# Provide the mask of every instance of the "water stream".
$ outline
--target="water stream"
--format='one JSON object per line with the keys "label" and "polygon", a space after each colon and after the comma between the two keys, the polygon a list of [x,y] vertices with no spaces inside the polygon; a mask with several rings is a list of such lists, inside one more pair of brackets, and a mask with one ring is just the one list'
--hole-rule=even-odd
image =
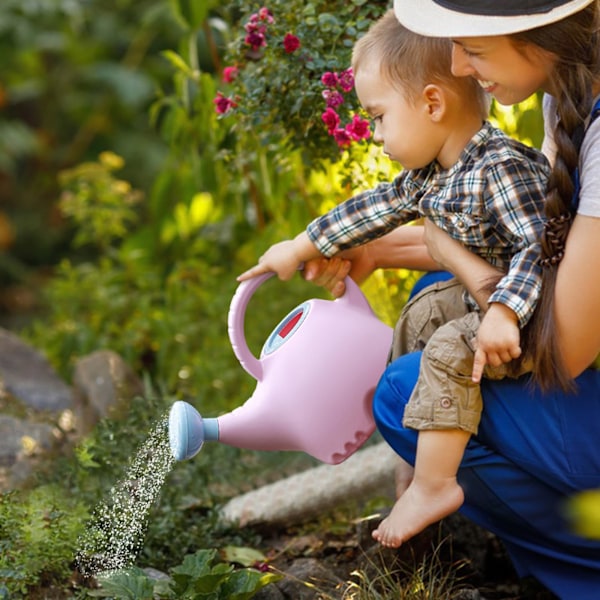
{"label": "water stream", "polygon": [[141,548],[148,521],[148,513],[160,493],[166,478],[172,469],[174,462],[168,439],[168,415],[164,415],[155,425],[129,465],[124,476],[110,491],[109,498],[96,507],[79,542],[79,549],[76,556],[76,563],[79,571],[86,576],[93,576],[126,568],[132,566]]}

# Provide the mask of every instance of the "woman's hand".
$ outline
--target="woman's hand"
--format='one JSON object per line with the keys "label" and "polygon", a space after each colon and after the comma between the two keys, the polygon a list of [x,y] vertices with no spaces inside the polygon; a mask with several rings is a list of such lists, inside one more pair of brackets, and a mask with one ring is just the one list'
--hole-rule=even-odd
{"label": "woman's hand", "polygon": [[345,278],[349,276],[360,285],[376,268],[369,256],[369,252],[364,245],[329,259],[323,257],[305,262],[302,274],[305,279],[325,288],[335,297],[341,297],[345,292]]}
{"label": "woman's hand", "polygon": [[488,308],[488,299],[491,293],[490,286],[491,282],[496,283],[503,274],[483,259],[470,251],[444,231],[430,221],[426,219],[424,239],[429,252],[440,268],[449,271],[462,283],[484,311]]}
{"label": "woman's hand", "polygon": [[321,259],[305,262],[304,278],[325,287],[336,297],[342,296],[345,291],[344,278],[348,275],[359,285],[363,282],[378,268],[404,268],[424,271],[435,270],[438,265],[431,259],[423,240],[423,227],[415,225],[401,226],[384,236],[361,246],[342,252],[332,259]]}

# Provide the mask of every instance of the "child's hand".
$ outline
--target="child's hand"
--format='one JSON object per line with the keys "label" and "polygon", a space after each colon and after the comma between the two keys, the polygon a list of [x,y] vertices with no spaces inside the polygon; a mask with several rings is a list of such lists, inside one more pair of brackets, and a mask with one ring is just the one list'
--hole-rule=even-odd
{"label": "child's hand", "polygon": [[243,281],[263,273],[272,272],[276,273],[281,280],[286,281],[292,278],[296,271],[301,267],[303,263],[309,260],[320,257],[321,255],[306,233],[302,232],[292,240],[286,240],[275,244],[268,249],[259,259],[258,264],[237,277],[237,281]]}
{"label": "child's hand", "polygon": [[294,240],[286,240],[275,244],[268,249],[259,259],[258,264],[241,274],[236,280],[243,281],[263,273],[272,272],[276,273],[281,280],[286,281],[290,279],[301,265],[303,261],[298,258],[296,245]]}
{"label": "child's hand", "polygon": [[500,303],[492,303],[489,309],[482,320],[476,336],[476,348],[473,367],[472,378],[473,382],[480,383],[485,365],[498,366],[517,358],[521,355],[520,340],[520,331],[516,314],[511,309]]}

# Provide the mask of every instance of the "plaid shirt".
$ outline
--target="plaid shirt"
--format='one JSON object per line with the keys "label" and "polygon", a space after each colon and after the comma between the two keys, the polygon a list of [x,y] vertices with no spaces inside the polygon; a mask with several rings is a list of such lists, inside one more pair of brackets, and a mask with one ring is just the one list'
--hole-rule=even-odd
{"label": "plaid shirt", "polygon": [[[309,237],[323,255],[330,257],[342,250],[360,245],[386,234],[401,225],[421,217],[428,218],[471,251],[506,273],[488,300],[506,305],[516,313],[521,327],[525,325],[533,313],[541,288],[540,246],[537,241],[543,228],[543,208],[550,167],[543,154],[512,139],[486,121],[464,149],[458,161],[446,171],[435,161],[424,168],[403,171],[391,182],[383,183],[371,190],[358,194],[309,224],[307,231]],[[473,298],[465,297],[470,306],[478,308]]]}

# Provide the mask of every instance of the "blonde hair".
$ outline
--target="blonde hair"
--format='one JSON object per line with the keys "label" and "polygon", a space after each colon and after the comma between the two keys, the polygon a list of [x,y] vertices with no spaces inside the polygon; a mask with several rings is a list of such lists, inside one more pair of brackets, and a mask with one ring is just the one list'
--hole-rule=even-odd
{"label": "blonde hair", "polygon": [[452,42],[446,38],[425,37],[406,29],[395,17],[394,11],[391,9],[370,27],[367,33],[354,44],[352,59],[352,68],[355,74],[370,60],[374,59],[379,62],[380,74],[389,83],[405,95],[408,100],[415,99],[428,84],[437,84],[453,92],[460,97],[465,108],[472,107],[480,110],[483,118],[487,118],[489,103],[485,93],[475,80],[469,77],[456,77],[451,73],[452,51]]}

